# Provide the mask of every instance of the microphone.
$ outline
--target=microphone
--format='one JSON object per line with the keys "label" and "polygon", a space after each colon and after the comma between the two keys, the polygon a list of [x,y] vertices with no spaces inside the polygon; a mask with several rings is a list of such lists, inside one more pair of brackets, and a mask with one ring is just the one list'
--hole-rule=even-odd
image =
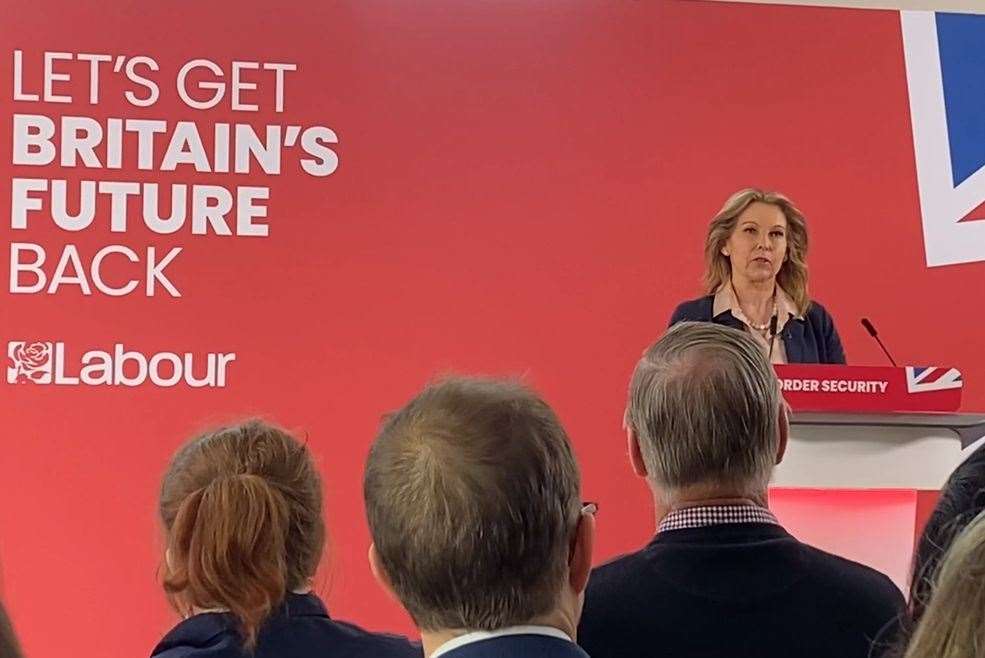
{"label": "microphone", "polygon": [[769,350],[768,359],[771,360],[775,339],[777,332],[778,315],[775,312],[771,318],[769,327],[770,337],[770,346]]}
{"label": "microphone", "polygon": [[862,318],[861,323],[869,335],[873,337],[879,345],[884,353],[887,357],[894,367],[898,367],[897,364],[881,340],[879,339],[877,331],[870,321],[866,318]]}

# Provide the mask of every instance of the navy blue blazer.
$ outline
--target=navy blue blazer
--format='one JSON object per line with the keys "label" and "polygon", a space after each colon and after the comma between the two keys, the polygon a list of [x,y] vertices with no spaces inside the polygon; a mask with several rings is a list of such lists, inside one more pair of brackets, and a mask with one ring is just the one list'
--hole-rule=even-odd
{"label": "navy blue blazer", "polygon": [[288,594],[284,604],[265,623],[259,633],[254,653],[245,652],[234,618],[229,613],[206,613],[195,615],[182,621],[165,636],[152,652],[154,658],[421,658],[423,654],[420,646],[398,636],[369,633],[351,624],[332,620],[320,599],[314,594]]}
{"label": "navy blue blazer", "polygon": [[442,658],[588,658],[588,654],[575,644],[559,638],[533,634],[522,634],[491,638],[467,644],[442,654]]}
{"label": "navy blue blazer", "polygon": [[[788,363],[846,364],[846,360],[839,336],[832,318],[822,305],[816,302],[812,302],[803,318],[789,320],[780,333],[786,352]],[[727,310],[713,317],[713,306],[714,294],[684,302],[677,307],[672,316],[670,326],[683,321],[699,321],[712,322],[742,330],[745,326]]]}
{"label": "navy blue blazer", "polygon": [[578,636],[579,644],[594,658],[869,658],[873,640],[888,621],[897,617],[905,607],[904,597],[890,579],[872,569],[799,542],[779,526],[762,523],[737,523],[659,532],[646,548],[597,567],[590,576]]}

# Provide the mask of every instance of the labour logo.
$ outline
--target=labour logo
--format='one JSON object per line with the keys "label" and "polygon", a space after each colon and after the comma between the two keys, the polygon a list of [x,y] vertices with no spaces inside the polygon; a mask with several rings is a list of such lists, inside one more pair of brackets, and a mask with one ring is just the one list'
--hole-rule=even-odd
{"label": "labour logo", "polygon": [[126,348],[122,343],[115,343],[110,351],[92,349],[79,352],[71,349],[62,342],[38,342],[10,341],[8,347],[7,383],[11,384],[26,383],[77,386],[122,386],[133,387],[147,384],[160,387],[186,386],[192,388],[225,387],[230,366],[236,359],[236,354],[218,352],[201,354],[164,351],[150,354]]}
{"label": "labour logo", "polygon": [[985,261],[985,15],[977,15],[902,11],[901,20],[920,202],[927,266],[934,266]]}
{"label": "labour logo", "polygon": [[24,383],[51,384],[53,365],[52,353],[53,342],[37,342],[11,341],[8,345],[7,357],[10,362],[7,367],[7,382],[11,384]]}

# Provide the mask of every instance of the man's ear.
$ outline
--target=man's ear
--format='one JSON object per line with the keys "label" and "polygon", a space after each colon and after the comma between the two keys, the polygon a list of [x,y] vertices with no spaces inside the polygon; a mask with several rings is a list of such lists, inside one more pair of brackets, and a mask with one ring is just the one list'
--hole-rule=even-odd
{"label": "man's ear", "polygon": [[632,467],[636,475],[644,478],[648,476],[648,471],[642,455],[639,443],[636,435],[632,427],[626,426],[627,440],[627,447]]}
{"label": "man's ear", "polygon": [[371,543],[368,553],[368,558],[372,574],[377,582],[390,598],[399,603],[400,601],[395,592],[389,577],[382,563],[380,556],[375,547],[375,543]]}
{"label": "man's ear", "polygon": [[785,454],[788,445],[789,437],[789,429],[790,425],[789,421],[790,409],[785,400],[781,396],[781,403],[779,406],[778,418],[777,419],[779,440],[775,464],[780,464]]}
{"label": "man's ear", "polygon": [[591,570],[596,528],[594,513],[582,512],[576,529],[569,560],[569,583],[576,594],[580,595],[586,588]]}

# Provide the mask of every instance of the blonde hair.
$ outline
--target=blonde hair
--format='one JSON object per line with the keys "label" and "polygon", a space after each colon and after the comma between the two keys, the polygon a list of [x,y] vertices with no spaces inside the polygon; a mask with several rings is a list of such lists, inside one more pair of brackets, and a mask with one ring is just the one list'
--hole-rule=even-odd
{"label": "blonde hair", "polygon": [[806,263],[808,236],[805,217],[787,197],[777,192],[769,192],[756,188],[745,188],[733,194],[711,221],[706,239],[704,285],[707,294],[713,294],[731,279],[731,264],[729,258],[722,254],[722,250],[735,228],[738,218],[752,203],[759,202],[777,206],[783,213],[787,222],[787,251],[785,260],[777,275],[777,283],[791,298],[800,314],[805,313],[811,304],[808,294],[808,272]]}
{"label": "blonde hair", "polygon": [[945,556],[935,576],[932,594],[924,613],[915,629],[904,658],[985,658],[985,626],[981,621],[981,613],[985,608],[985,512],[978,515],[957,538]]}

